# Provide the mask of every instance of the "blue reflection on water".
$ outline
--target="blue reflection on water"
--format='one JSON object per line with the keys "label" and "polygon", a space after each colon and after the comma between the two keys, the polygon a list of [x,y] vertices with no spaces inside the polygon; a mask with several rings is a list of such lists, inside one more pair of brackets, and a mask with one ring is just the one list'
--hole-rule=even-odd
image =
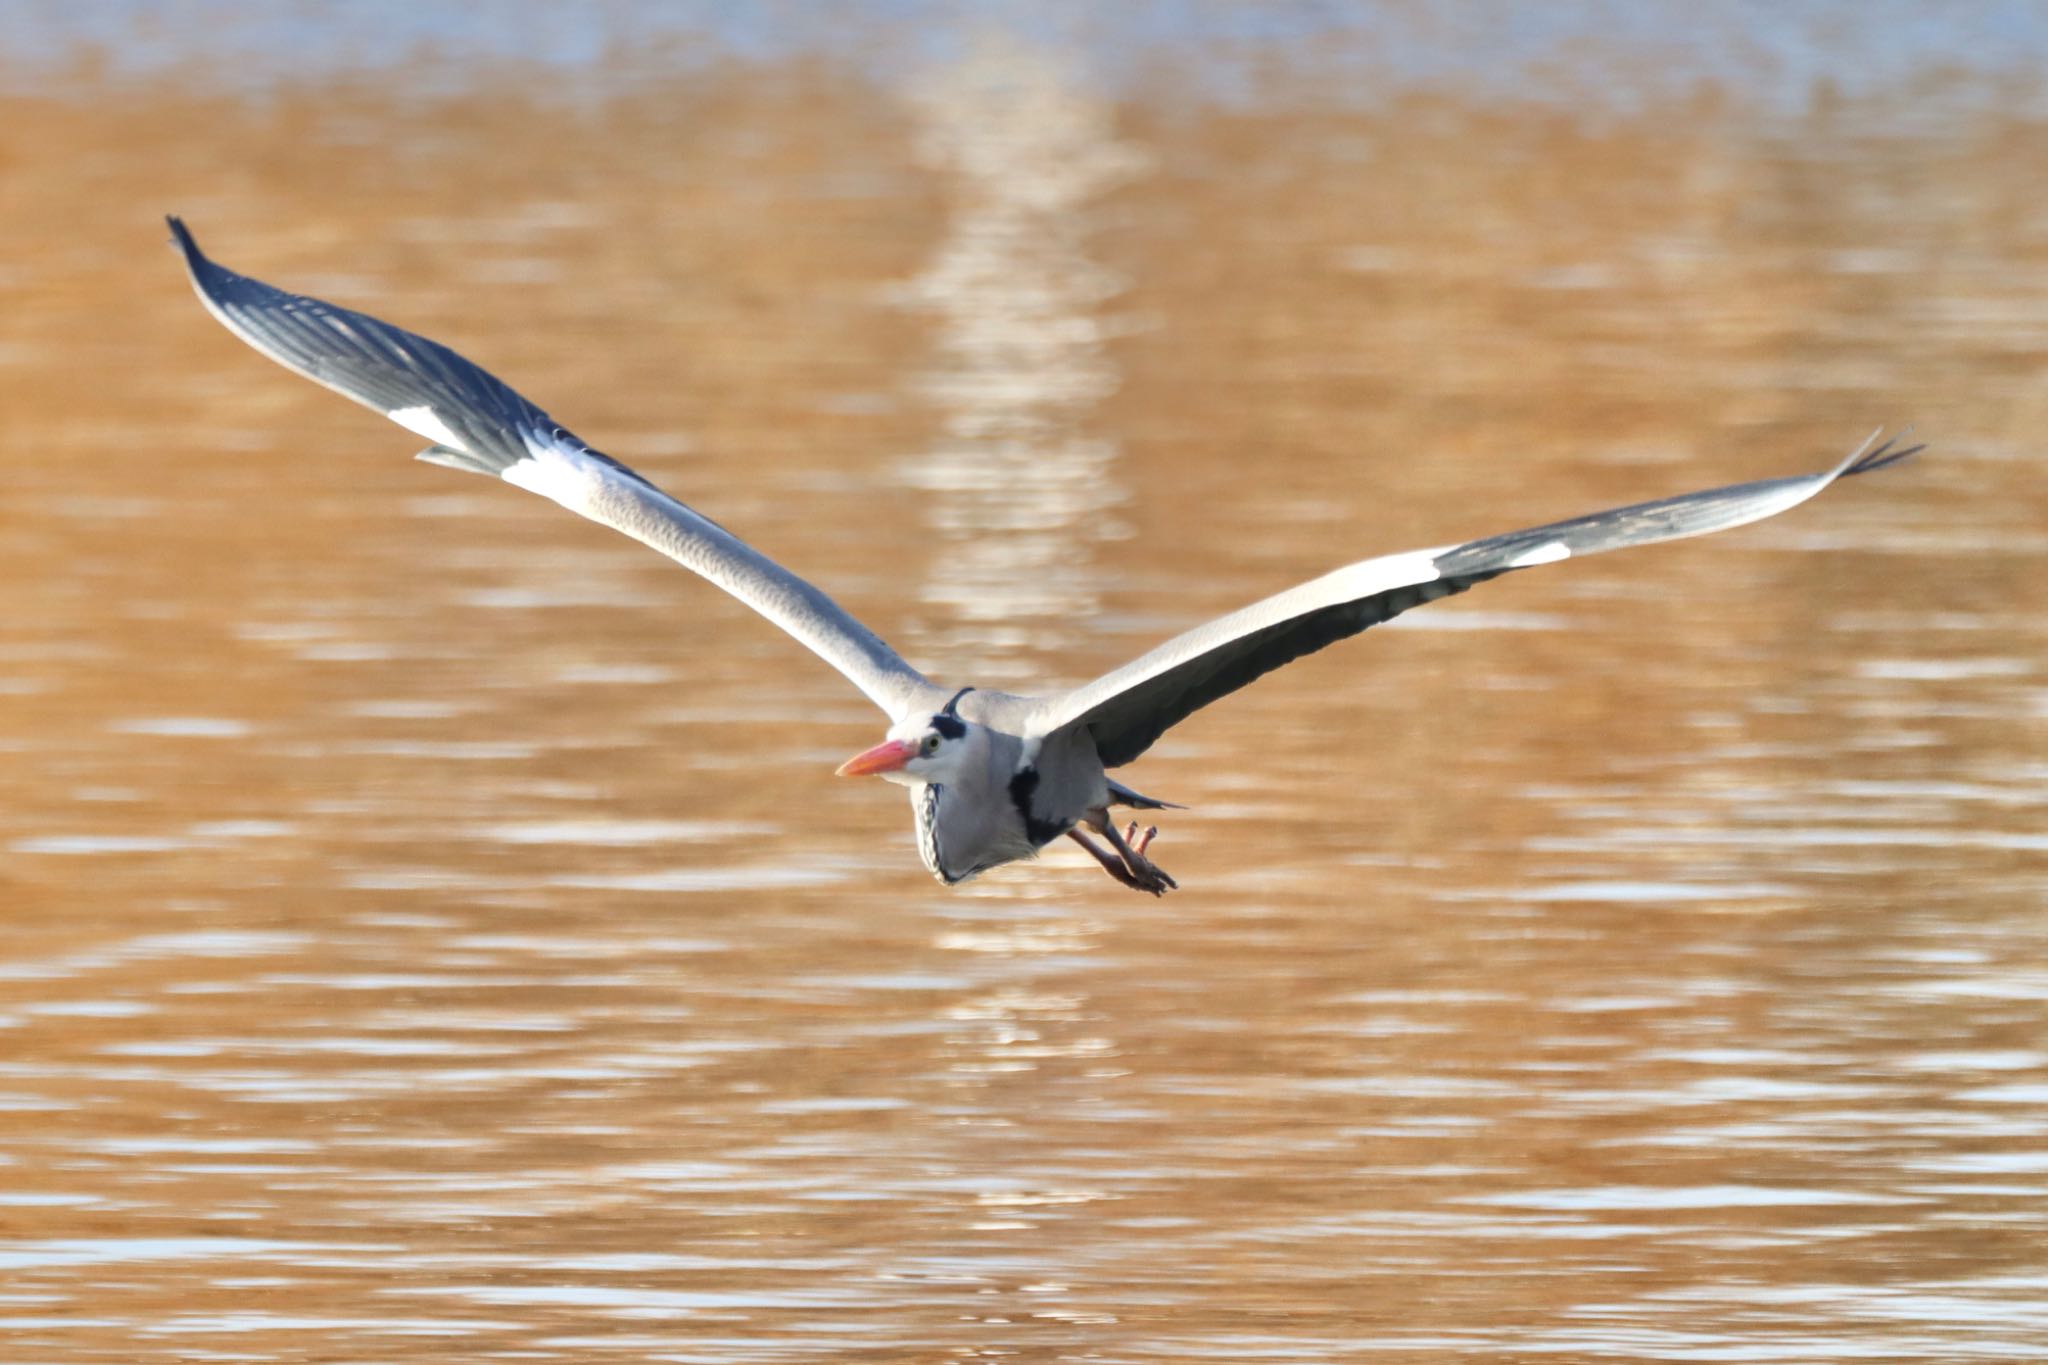
{"label": "blue reflection on water", "polygon": [[1821,0],[1792,6],[1745,0],[1714,6],[1620,0],[1562,0],[1546,5],[1461,7],[1284,2],[1240,6],[1184,0],[1114,6],[893,0],[826,6],[625,0],[597,7],[531,3],[483,7],[366,0],[346,6],[308,6],[293,0],[100,0],[81,4],[32,4],[9,17],[7,65],[48,73],[83,57],[89,70],[124,79],[189,67],[222,84],[258,89],[415,61],[430,69],[408,73],[409,89],[456,89],[494,77],[476,67],[510,61],[615,80],[628,74],[679,70],[726,58],[767,62],[825,54],[891,71],[951,60],[989,30],[1083,54],[1107,83],[1120,88],[1155,72],[1161,55],[1190,64],[1175,79],[1199,78],[1217,95],[1244,94],[1257,85],[1258,59],[1279,48],[1313,52],[1316,66],[1368,97],[1439,85],[1474,93],[1546,94],[1615,107],[1712,83],[1786,111],[1807,109],[1820,97],[1878,94],[1936,73],[1972,73],[1975,92],[1950,94],[2010,106],[2015,91],[1980,78],[2010,76],[2038,101],[2037,72],[2048,53],[2048,9],[2031,0]]}

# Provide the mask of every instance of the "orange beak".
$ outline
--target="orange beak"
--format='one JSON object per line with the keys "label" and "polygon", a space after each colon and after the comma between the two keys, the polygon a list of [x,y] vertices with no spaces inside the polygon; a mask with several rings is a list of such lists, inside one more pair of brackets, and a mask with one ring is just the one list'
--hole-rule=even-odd
{"label": "orange beak", "polygon": [[898,770],[917,754],[917,748],[908,742],[897,740],[888,740],[849,759],[837,769],[837,776],[863,776]]}

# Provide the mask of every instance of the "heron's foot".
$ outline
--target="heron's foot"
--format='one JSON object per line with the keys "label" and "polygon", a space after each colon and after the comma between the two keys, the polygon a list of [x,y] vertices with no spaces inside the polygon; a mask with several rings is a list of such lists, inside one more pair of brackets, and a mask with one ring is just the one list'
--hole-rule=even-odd
{"label": "heron's foot", "polygon": [[1078,828],[1067,830],[1067,836],[1083,848],[1113,877],[1127,886],[1140,890],[1146,889],[1128,869],[1121,857],[1102,847],[1089,838]]}
{"label": "heron's foot", "polygon": [[1177,888],[1176,880],[1147,858],[1144,854],[1158,834],[1157,826],[1148,826],[1141,831],[1134,821],[1121,836],[1113,823],[1105,820],[1102,830],[1121,859],[1126,876],[1120,878],[1128,885],[1156,896]]}
{"label": "heron's foot", "polygon": [[[1158,896],[1177,885],[1173,879],[1132,849],[1116,832],[1114,825],[1106,825],[1103,831],[1117,847],[1116,853],[1102,848],[1077,828],[1068,831],[1068,836],[1091,854],[1109,875],[1130,888]],[[1156,830],[1151,830],[1144,836],[1143,843],[1148,845]]]}

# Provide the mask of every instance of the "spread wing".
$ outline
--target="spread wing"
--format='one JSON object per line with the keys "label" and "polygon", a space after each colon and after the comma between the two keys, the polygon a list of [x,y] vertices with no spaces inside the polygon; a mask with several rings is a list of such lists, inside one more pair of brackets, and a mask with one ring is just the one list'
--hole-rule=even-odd
{"label": "spread wing", "polygon": [[179,218],[167,219],[202,303],[230,331],[274,361],[384,415],[434,442],[419,459],[499,477],[635,538],[678,561],[759,612],[829,663],[895,720],[938,690],[876,635],[819,590],[618,462],[592,449],[503,382],[446,347],[366,315],[284,291],[226,269],[207,258]]}
{"label": "spread wing", "polygon": [[1920,446],[1897,450],[1873,436],[1831,470],[1812,475],[1759,481],[1686,494],[1451,546],[1392,555],[1356,563],[1195,628],[1080,688],[1042,701],[1031,726],[1040,735],[1075,725],[1087,727],[1107,768],[1132,762],[1178,721],[1275,669],[1422,604],[1455,594],[1507,572],[1573,557],[1716,532],[1770,517],[1810,499],[1839,478],[1883,468],[1916,452]]}

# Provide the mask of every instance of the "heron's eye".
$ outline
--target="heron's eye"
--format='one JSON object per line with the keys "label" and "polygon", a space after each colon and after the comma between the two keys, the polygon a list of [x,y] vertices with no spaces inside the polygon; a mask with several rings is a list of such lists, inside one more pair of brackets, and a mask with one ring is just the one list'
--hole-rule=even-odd
{"label": "heron's eye", "polygon": [[936,735],[928,735],[923,742],[923,750],[927,755],[935,753],[940,744],[940,737]]}

